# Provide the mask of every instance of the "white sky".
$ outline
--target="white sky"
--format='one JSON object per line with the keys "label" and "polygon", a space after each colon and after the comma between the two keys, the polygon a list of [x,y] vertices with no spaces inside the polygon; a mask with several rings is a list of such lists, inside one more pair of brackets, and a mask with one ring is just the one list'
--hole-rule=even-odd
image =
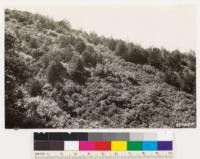
{"label": "white sky", "polygon": [[191,49],[195,50],[196,32],[196,13],[194,5],[131,5],[125,4],[123,5],[77,5],[55,6],[25,6],[9,7],[9,8],[29,11],[35,13],[39,13],[53,18],[56,20],[67,19],[71,24],[73,28],[77,29],[81,29],[87,31],[95,31],[98,35],[111,36],[136,43],[140,44],[144,47],[154,46],[159,47],[163,47],[170,50],[178,49],[184,51]]}

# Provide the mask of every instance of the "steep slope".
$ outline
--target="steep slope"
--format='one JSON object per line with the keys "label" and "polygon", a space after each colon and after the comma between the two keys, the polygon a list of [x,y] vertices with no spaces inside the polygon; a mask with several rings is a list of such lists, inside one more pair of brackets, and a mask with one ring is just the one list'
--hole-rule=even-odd
{"label": "steep slope", "polygon": [[[170,69],[160,65],[158,57],[161,55],[156,53],[155,49],[152,49],[154,53],[151,59],[151,51],[140,48],[139,57],[144,53],[148,52],[148,60],[146,60],[147,54],[143,55],[144,61],[140,58],[136,62],[136,54],[133,59],[129,52],[125,55],[125,50],[120,48],[123,54],[118,50],[120,45],[116,45],[115,50],[110,47],[111,39],[103,37],[99,37],[93,33],[89,34],[85,32],[72,29],[68,22],[62,21],[58,22],[40,15],[35,15],[30,13],[13,10],[6,10],[5,37],[6,48],[5,54],[6,68],[5,72],[6,80],[6,127],[11,128],[17,127],[24,128],[42,127],[59,128],[109,128],[158,127],[195,127],[196,123],[196,103],[194,82],[196,78],[195,70],[189,69],[194,67],[188,55],[180,54],[182,60],[180,65],[172,67],[171,74],[166,74],[165,70]],[[167,76],[178,75],[173,79],[169,82],[165,81]],[[134,47],[133,55],[139,50]],[[116,43],[121,43],[120,39],[113,42]],[[156,56],[157,61],[151,61]],[[174,84],[176,80],[180,82]],[[189,83],[190,79],[194,80]]]}

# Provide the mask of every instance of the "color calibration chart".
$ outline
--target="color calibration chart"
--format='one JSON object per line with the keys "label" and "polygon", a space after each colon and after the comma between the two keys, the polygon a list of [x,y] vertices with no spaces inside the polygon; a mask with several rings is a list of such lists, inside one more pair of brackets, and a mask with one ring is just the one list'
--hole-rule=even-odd
{"label": "color calibration chart", "polygon": [[37,159],[173,159],[173,133],[144,133],[140,132],[128,133],[78,133],[52,132],[47,133],[34,133],[34,158]]}

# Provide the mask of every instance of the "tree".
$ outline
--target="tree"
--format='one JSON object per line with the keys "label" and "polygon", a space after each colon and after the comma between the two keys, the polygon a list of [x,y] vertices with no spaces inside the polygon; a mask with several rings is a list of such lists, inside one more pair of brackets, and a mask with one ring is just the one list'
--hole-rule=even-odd
{"label": "tree", "polygon": [[190,50],[188,54],[186,56],[188,60],[188,65],[191,70],[196,72],[196,56],[194,51],[192,50]]}
{"label": "tree", "polygon": [[181,90],[185,91],[189,93],[195,93],[196,89],[196,76],[195,72],[192,71],[188,68],[184,68],[182,72],[180,74],[180,86]]}
{"label": "tree", "polygon": [[107,44],[109,49],[113,51],[114,51],[116,47],[117,41],[112,38],[111,38],[107,40]]}
{"label": "tree", "polygon": [[38,40],[34,37],[33,36],[30,40],[29,45],[30,48],[34,48],[35,49],[39,48],[39,44]]}
{"label": "tree", "polygon": [[67,20],[60,20],[62,21],[58,21],[56,25],[56,28],[57,32],[62,33],[66,33],[67,30],[68,32],[71,28],[71,25],[69,21]]}
{"label": "tree", "polygon": [[146,53],[144,49],[143,49],[139,46],[132,44],[134,43],[129,43],[128,48],[127,56],[126,59],[131,62],[138,64],[145,64],[147,62],[147,58],[148,58]]}
{"label": "tree", "polygon": [[179,74],[171,69],[172,68],[169,68],[165,70],[164,75],[164,80],[165,82],[178,88],[180,88],[180,85]]}
{"label": "tree", "polygon": [[98,59],[98,55],[97,54],[92,46],[87,46],[85,50],[84,50],[82,55],[83,61],[85,65],[91,67],[89,66],[95,67],[97,63]]}
{"label": "tree", "polygon": [[90,74],[89,72],[85,70],[83,63],[83,61],[80,55],[74,55],[71,60],[70,63],[70,75],[73,81],[78,82],[80,84],[84,84],[86,80]]}
{"label": "tree", "polygon": [[181,65],[182,57],[183,57],[180,52],[181,51],[175,50],[173,51],[172,51],[168,58],[169,59],[166,59],[168,67],[169,67],[176,71],[180,71],[181,69]]}
{"label": "tree", "polygon": [[85,50],[86,46],[86,45],[83,39],[79,38],[76,40],[75,48],[77,52],[78,51],[80,53],[81,53]]}
{"label": "tree", "polygon": [[128,50],[128,48],[125,42],[121,40],[119,41],[118,42],[116,46],[115,51],[116,55],[120,56],[125,59],[126,59]]}
{"label": "tree", "polygon": [[162,69],[163,65],[163,58],[162,58],[160,49],[156,48],[149,48],[148,50],[147,48],[148,56],[148,65],[149,63],[152,67],[153,66],[158,69]]}
{"label": "tree", "polygon": [[47,69],[47,79],[50,84],[54,86],[56,82],[63,82],[63,78],[65,73],[66,73],[66,69],[60,62],[52,61],[49,65]]}

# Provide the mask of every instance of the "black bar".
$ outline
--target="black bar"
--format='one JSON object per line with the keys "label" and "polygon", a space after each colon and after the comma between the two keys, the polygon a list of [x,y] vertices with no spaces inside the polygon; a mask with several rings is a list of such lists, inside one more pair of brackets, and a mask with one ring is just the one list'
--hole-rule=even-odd
{"label": "black bar", "polygon": [[50,133],[34,133],[34,141],[38,140],[36,141],[40,140],[38,141],[44,141],[48,140],[48,134]]}
{"label": "black bar", "polygon": [[49,133],[49,140],[52,141],[88,141],[88,133],[70,133],[72,134],[68,133],[58,133],[54,132],[56,133]]}

